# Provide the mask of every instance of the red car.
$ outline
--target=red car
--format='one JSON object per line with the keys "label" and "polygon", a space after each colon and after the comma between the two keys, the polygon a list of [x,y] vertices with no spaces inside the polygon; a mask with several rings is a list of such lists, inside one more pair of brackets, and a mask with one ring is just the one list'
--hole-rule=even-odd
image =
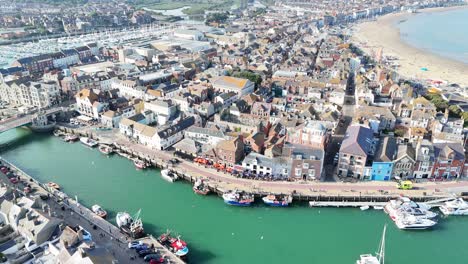
{"label": "red car", "polygon": [[1,168],[0,166],[0,171],[5,174],[8,172],[8,168],[4,166],[2,166]]}
{"label": "red car", "polygon": [[161,259],[151,259],[149,263],[152,264],[157,264],[164,263],[164,258],[159,258]]}
{"label": "red car", "polygon": [[10,182],[14,184],[18,183],[18,179],[16,178],[10,178]]}

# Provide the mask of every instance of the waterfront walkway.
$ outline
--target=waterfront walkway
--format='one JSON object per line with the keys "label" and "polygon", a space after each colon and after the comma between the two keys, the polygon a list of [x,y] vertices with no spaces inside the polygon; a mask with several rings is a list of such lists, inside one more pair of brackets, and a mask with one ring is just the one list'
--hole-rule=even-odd
{"label": "waterfront walkway", "polygon": [[[305,182],[265,181],[237,178],[228,173],[218,172],[214,169],[188,161],[183,161],[174,168],[184,174],[194,178],[200,178],[209,179],[209,185],[222,190],[237,189],[251,192],[274,193],[278,193],[289,194],[294,192],[306,196],[396,196],[403,195],[411,197],[445,197],[453,192],[459,192],[464,190],[468,190],[468,181],[414,183],[414,190],[397,190],[395,182],[378,182],[374,181],[370,182],[349,183],[343,182]],[[169,160],[175,157],[170,152],[150,149],[143,145],[131,142],[121,136],[117,135],[115,141],[120,146],[129,152],[141,157],[149,158],[161,164],[169,164]]]}
{"label": "waterfront walkway", "polygon": [[[128,242],[134,240],[121,232],[118,228],[107,221],[99,217],[87,208],[81,205],[75,200],[70,198],[65,194],[55,190],[51,190],[47,185],[43,185],[14,165],[5,160],[1,159],[2,163],[8,165],[24,182],[32,185],[35,194],[39,194],[49,195],[51,198],[45,201],[51,210],[53,216],[63,220],[67,224],[71,226],[81,226],[91,233],[93,240],[98,246],[107,248],[116,259],[121,263],[146,263],[143,259],[138,257],[135,250],[128,248]],[[166,263],[172,263],[183,264],[184,262],[154,239],[151,235],[144,240],[154,245],[154,247],[161,255],[165,256]],[[22,192],[18,184],[14,185],[4,176],[0,181],[13,188],[17,188]],[[64,211],[62,207],[66,208]]]}
{"label": "waterfront walkway", "polygon": [[207,180],[207,184],[213,189],[219,192],[235,189],[260,194],[272,193],[279,194],[295,194],[295,197],[300,197],[305,200],[314,200],[318,197],[324,200],[328,198],[335,200],[356,200],[354,199],[374,200],[395,197],[403,195],[420,200],[428,200],[438,198],[442,198],[468,191],[468,181],[434,182],[414,183],[412,190],[398,190],[395,182],[370,181],[353,183],[347,182],[291,181],[293,182],[281,181],[268,181],[238,178],[228,173],[223,172],[219,172],[212,168],[189,161],[182,160],[180,164],[172,166],[169,161],[174,158],[173,152],[152,149],[140,144],[131,141],[116,130],[104,131],[97,131],[90,127],[76,129],[68,128],[66,130],[99,139],[99,141],[109,144],[114,143],[126,152],[144,159],[152,161],[165,167],[171,166],[171,169],[185,176],[193,181],[197,178],[201,178]]}

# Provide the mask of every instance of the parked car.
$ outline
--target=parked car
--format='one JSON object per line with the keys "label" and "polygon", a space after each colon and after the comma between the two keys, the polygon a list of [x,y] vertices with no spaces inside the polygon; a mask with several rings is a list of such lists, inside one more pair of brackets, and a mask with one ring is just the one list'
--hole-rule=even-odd
{"label": "parked car", "polygon": [[143,245],[144,244],[140,241],[132,241],[128,243],[128,248],[133,249],[137,247],[138,246]]}
{"label": "parked car", "polygon": [[14,184],[17,184],[18,183],[18,179],[16,178],[10,178],[10,182]]}
{"label": "parked car", "polygon": [[151,259],[149,262],[149,264],[157,264],[164,263],[164,258],[159,258],[161,259]]}
{"label": "parked car", "polygon": [[151,250],[147,249],[145,250],[139,251],[138,253],[139,257],[143,258],[144,257],[150,254],[155,253]]}
{"label": "parked car", "polygon": [[[152,260],[158,260],[162,258],[164,260],[159,254],[153,254],[155,253],[147,255],[144,258],[144,260],[148,262]],[[161,261],[160,263],[162,263]]]}

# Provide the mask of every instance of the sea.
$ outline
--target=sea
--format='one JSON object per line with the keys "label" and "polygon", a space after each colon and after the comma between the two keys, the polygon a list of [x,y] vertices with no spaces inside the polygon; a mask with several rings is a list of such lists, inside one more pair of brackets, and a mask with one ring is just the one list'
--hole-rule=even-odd
{"label": "sea", "polygon": [[81,204],[89,207],[97,203],[109,212],[109,218],[112,223],[117,212],[124,211],[135,213],[140,209],[145,230],[155,236],[169,229],[186,240],[190,248],[189,263],[225,264],[254,263],[281,264],[287,263],[354,264],[361,254],[377,252],[383,228],[387,223],[386,249],[385,256],[386,264],[439,264],[443,263],[458,264],[468,264],[468,217],[439,217],[439,223],[434,229],[425,231],[400,231],[383,211],[370,209],[365,212],[355,208],[309,208],[306,203],[294,203],[290,208],[274,208],[265,206],[259,200],[252,207],[242,208],[226,205],[221,198],[214,195],[202,196],[194,194],[190,184],[183,182],[170,183],[161,179],[159,169],[136,170],[131,161],[116,155],[106,156],[79,143],[67,143],[56,137],[50,135],[36,134],[21,128],[0,134],[0,156],[13,163],[41,182],[56,181],[70,197],[77,196]]}
{"label": "sea", "polygon": [[406,20],[397,24],[397,26],[400,30],[400,34],[403,41],[412,46],[447,58],[468,64],[468,8],[435,12],[421,13],[408,17]]}

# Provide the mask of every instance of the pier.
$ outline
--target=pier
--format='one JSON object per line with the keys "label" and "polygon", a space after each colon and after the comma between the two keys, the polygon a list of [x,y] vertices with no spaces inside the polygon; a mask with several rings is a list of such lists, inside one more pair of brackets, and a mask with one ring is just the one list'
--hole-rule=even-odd
{"label": "pier", "polygon": [[[93,234],[93,238],[96,242],[100,242],[122,263],[145,263],[142,258],[135,257],[136,253],[133,249],[129,249],[127,245],[133,239],[120,231],[120,229],[109,222],[93,213],[90,209],[80,204],[77,198],[71,198],[66,194],[60,191],[51,188],[45,184],[41,183],[13,164],[0,157],[1,163],[8,167],[20,177],[22,181],[31,185],[35,195],[46,195],[52,198],[46,201],[52,212],[53,216],[63,219],[65,223],[76,226],[77,225],[83,226],[88,231]],[[155,250],[165,257],[167,263],[183,264],[186,263],[157,241],[152,235],[140,239],[149,245],[153,245]],[[25,195],[22,191],[16,188],[17,192]],[[15,189],[10,183],[6,181],[7,185]]]}
{"label": "pier", "polygon": [[323,202],[311,201],[308,206],[315,207],[358,207],[367,206],[371,207],[378,206],[383,207],[387,203],[383,202]]}

